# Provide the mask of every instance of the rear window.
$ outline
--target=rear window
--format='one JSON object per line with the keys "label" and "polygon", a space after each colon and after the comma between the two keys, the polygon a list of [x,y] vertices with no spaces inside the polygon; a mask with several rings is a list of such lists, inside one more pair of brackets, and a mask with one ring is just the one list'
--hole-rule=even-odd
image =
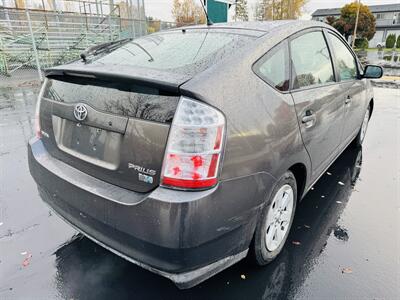
{"label": "rear window", "polygon": [[167,32],[149,35],[141,38],[136,39],[126,44],[109,54],[95,58],[96,63],[116,65],[123,65],[144,67],[190,75],[198,73],[231,54],[236,50],[246,45],[255,38],[254,36],[210,30],[178,30],[180,31]]}
{"label": "rear window", "polygon": [[160,94],[159,90],[145,87],[138,87],[131,84],[128,89],[124,84],[98,81],[94,82],[90,80],[72,79],[69,83],[65,77],[62,81],[51,79],[48,82],[44,92],[43,97],[55,101],[71,104],[82,102],[100,111],[125,116],[138,118],[146,120],[164,123],[169,123],[172,121],[179,99],[177,95],[170,95]]}

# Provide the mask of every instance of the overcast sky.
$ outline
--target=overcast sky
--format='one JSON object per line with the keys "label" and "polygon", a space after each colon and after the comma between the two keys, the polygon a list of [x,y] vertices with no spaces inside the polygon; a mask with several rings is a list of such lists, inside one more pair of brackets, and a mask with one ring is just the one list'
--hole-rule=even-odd
{"label": "overcast sky", "polygon": [[[167,21],[172,21],[171,10],[173,0],[144,0],[145,2],[146,15],[151,16]],[[320,8],[330,8],[341,7],[345,4],[351,2],[350,0],[309,0],[306,6],[305,6],[303,18],[305,19],[310,18],[311,13]],[[392,4],[397,2],[399,0],[361,0],[362,3],[367,5],[388,4]],[[248,0],[249,8],[250,9],[254,6],[257,0]],[[251,17],[254,14],[250,13]],[[199,1],[201,0],[194,0]]]}

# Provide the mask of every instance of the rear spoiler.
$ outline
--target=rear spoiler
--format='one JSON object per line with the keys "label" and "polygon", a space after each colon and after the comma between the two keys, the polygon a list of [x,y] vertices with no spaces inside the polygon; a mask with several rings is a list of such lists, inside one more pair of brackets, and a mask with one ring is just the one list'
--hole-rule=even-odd
{"label": "rear spoiler", "polygon": [[191,79],[191,76],[141,67],[134,67],[123,65],[102,65],[98,64],[89,65],[69,64],[50,68],[45,70],[45,76],[49,78],[63,76],[81,77],[83,79],[96,79],[131,84],[142,85],[148,87],[154,88],[173,93],[178,93],[181,85]]}

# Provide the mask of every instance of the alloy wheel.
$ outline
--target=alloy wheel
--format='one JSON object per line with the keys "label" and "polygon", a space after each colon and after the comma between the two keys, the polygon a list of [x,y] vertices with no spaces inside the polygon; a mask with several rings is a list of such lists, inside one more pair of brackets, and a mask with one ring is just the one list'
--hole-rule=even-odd
{"label": "alloy wheel", "polygon": [[291,220],[294,209],[294,197],[293,190],[291,186],[285,183],[278,191],[275,195],[269,208],[266,220],[265,242],[267,250],[272,252],[279,248],[281,244],[285,241],[285,237],[290,225]]}

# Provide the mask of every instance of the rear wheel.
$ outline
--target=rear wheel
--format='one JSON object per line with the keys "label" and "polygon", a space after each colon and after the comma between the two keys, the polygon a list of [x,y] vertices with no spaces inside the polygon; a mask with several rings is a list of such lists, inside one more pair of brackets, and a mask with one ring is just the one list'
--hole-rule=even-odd
{"label": "rear wheel", "polygon": [[275,259],[282,250],[285,243],[291,227],[295,213],[297,198],[297,189],[295,177],[292,172],[288,171],[279,179],[264,207],[257,225],[252,250],[255,262],[259,265],[264,265],[269,263]]}
{"label": "rear wheel", "polygon": [[354,141],[355,146],[357,147],[361,146],[365,137],[367,130],[370,117],[370,106],[369,106],[364,116],[362,124],[359,132]]}

